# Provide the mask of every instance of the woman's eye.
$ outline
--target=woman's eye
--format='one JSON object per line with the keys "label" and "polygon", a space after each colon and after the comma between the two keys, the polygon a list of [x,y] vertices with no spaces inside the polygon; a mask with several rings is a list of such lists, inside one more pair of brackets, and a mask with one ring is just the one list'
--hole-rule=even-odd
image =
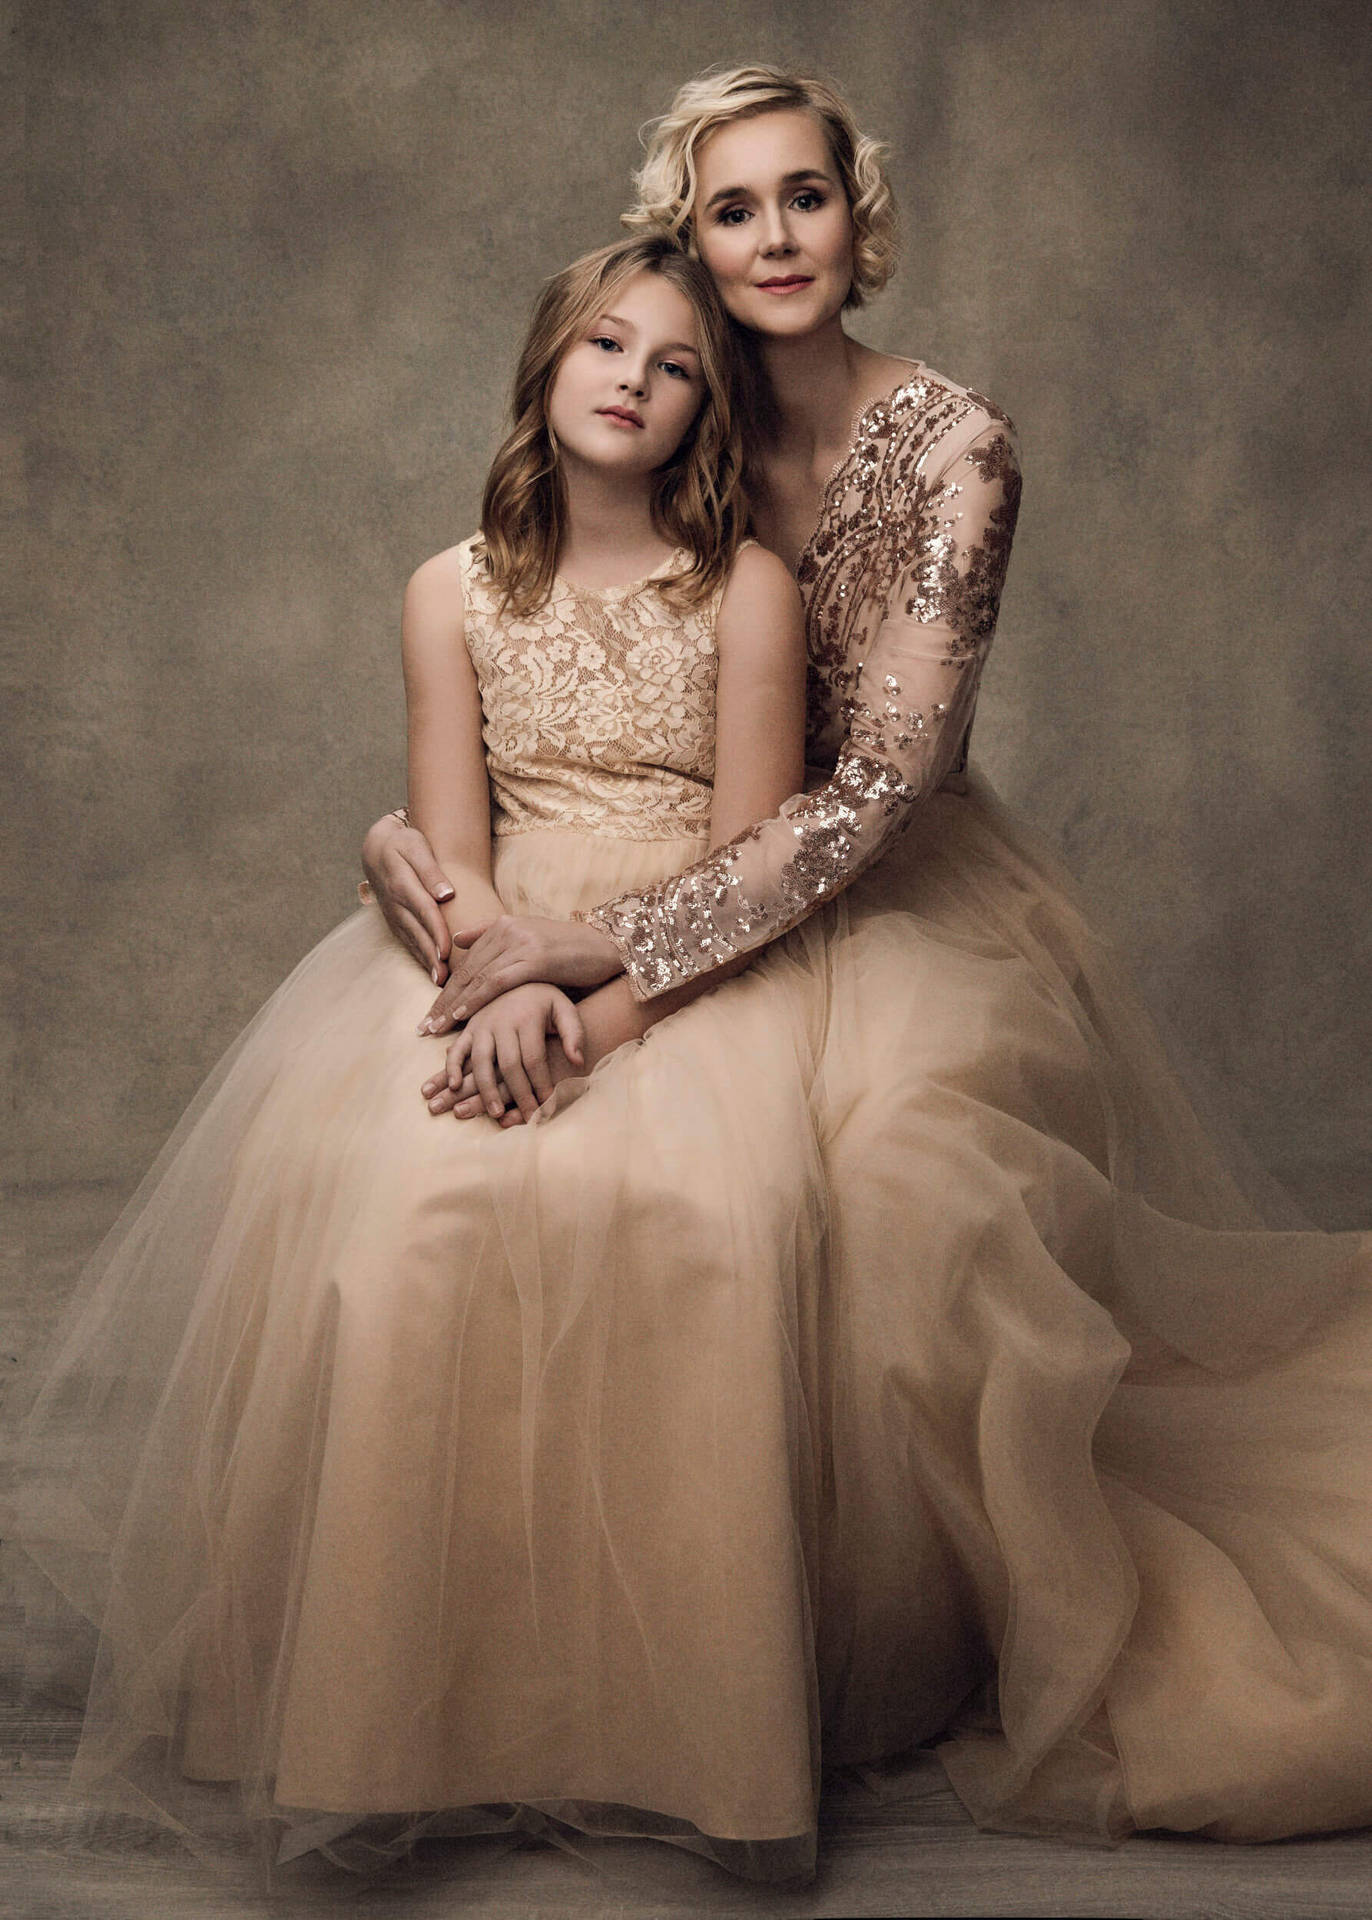
{"label": "woman's eye", "polygon": [[736,226],[741,224],[749,217],[747,208],[737,206],[722,210],[717,216],[717,223],[729,226]]}
{"label": "woman's eye", "polygon": [[817,210],[824,205],[824,197],[816,191],[807,189],[796,195],[792,203],[797,210],[804,211]]}

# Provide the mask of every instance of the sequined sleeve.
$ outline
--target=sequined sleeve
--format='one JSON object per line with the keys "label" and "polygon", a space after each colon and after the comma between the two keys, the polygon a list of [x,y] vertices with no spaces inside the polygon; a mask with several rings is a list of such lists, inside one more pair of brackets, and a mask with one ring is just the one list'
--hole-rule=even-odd
{"label": "sequined sleeve", "polygon": [[1019,469],[1009,423],[982,415],[980,426],[926,474],[917,461],[899,498],[882,506],[881,565],[867,575],[890,583],[856,621],[862,651],[843,710],[848,728],[829,782],[784,804],[776,817],[757,824],[682,873],[604,904],[586,916],[614,940],[636,997],[647,1000],[777,938],[845,888],[881,855],[924,797],[936,790],[956,766],[975,703],[979,678],[995,627],[1019,503]]}

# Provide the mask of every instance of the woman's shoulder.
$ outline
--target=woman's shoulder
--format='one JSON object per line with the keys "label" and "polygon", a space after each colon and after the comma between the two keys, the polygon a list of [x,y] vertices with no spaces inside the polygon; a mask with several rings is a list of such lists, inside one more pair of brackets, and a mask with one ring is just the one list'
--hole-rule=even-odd
{"label": "woman's shoulder", "polygon": [[879,428],[904,450],[940,445],[952,456],[984,437],[1000,437],[1013,448],[1018,437],[1010,414],[984,394],[914,358],[902,358],[904,377],[870,409],[880,415]]}

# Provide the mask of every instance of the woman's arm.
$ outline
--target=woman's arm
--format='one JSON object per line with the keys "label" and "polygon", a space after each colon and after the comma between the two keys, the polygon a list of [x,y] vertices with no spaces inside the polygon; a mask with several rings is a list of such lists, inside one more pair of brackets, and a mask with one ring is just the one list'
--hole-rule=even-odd
{"label": "woman's arm", "polygon": [[402,619],[402,655],[406,695],[408,748],[408,810],[414,826],[424,835],[454,889],[443,910],[450,930],[502,912],[492,883],[490,805],[478,683],[464,639],[462,581],[456,548],[427,560],[412,577],[406,589]]}
{"label": "woman's arm", "polygon": [[992,638],[1018,509],[1019,471],[1009,422],[978,409],[928,474],[918,459],[901,495],[871,504],[886,515],[891,588],[873,614],[849,710],[849,731],[830,782],[810,795],[800,793],[685,873],[607,903],[588,917],[614,941],[635,996],[647,1002],[775,939],[846,887],[881,855],[917,806],[952,771],[973,709],[980,675]]}

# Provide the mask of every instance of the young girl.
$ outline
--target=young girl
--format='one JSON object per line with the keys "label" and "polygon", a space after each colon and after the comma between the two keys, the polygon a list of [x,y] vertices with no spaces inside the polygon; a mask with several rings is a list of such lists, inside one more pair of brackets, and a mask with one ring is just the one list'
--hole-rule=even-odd
{"label": "young girl", "polygon": [[[802,962],[790,957],[708,994],[691,987],[643,1046],[613,1051],[614,1003],[531,985],[490,1044],[516,1095],[542,1093],[550,1034],[574,1066],[556,1128],[438,1125],[417,1091],[446,1042],[414,1036],[433,989],[368,908],[312,951],[217,1068],[97,1259],[31,1420],[25,1544],[103,1633],[76,1773],[209,1839],[247,1811],[281,1857],[370,1825],[369,1844],[389,1844],[446,1809],[450,1827],[491,1830],[536,1809],[594,1828],[657,1833],[711,1850],[744,1872],[795,1871],[813,1856],[817,1740],[811,1622],[817,1471],[813,1326],[820,1307],[821,1182],[808,1102],[815,1048]],[[454,927],[503,911],[561,917],[684,866],[783,800],[801,775],[803,646],[797,590],[776,558],[744,541],[726,328],[707,274],[667,239],[647,236],[601,250],[556,276],[540,301],[517,374],[514,427],[491,470],[480,535],[424,564],[409,584],[403,620],[411,810],[451,874]]]}
{"label": "young girl", "polygon": [[[707,74],[683,87],[651,139],[631,224],[674,232],[711,270],[727,310],[751,343],[770,405],[751,455],[756,530],[794,568],[808,612],[810,789],[688,869],[606,900],[582,926],[503,918],[462,932],[437,1024],[523,979],[623,977],[647,1009],[729,959],[803,963],[820,1050],[812,1095],[828,1194],[816,1653],[826,1760],[872,1760],[934,1738],[963,1801],[986,1825],[1104,1837],[1160,1826],[1251,1840],[1372,1820],[1372,1236],[1269,1232],[1212,1150],[1133,994],[1051,858],[962,764],[1015,523],[1020,483],[1010,425],[996,408],[920,362],[891,360],[850,337],[842,318],[890,273],[894,227],[881,153],[829,86],[769,68]],[[446,956],[420,932],[432,911],[398,855],[423,846],[397,829],[371,862],[387,906],[433,967]],[[456,1060],[447,1095],[470,1112],[476,1080]]]}

